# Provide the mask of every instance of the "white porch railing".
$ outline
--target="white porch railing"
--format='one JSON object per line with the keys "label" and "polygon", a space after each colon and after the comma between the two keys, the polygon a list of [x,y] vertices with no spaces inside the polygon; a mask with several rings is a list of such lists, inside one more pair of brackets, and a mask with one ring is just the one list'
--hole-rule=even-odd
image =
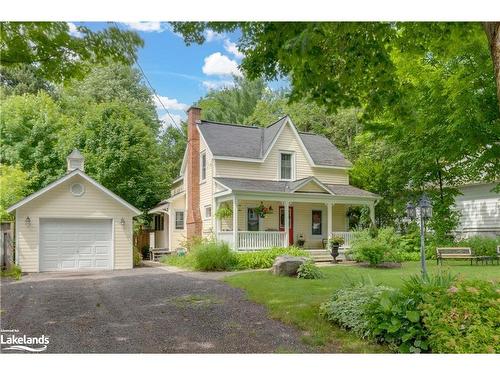
{"label": "white porch railing", "polygon": [[344,247],[350,247],[350,245],[354,237],[354,233],[352,232],[332,232],[331,236],[333,237],[335,236],[339,236],[343,238],[344,240],[344,244],[341,246]]}
{"label": "white porch railing", "polygon": [[253,250],[266,249],[274,247],[279,247],[283,246],[285,239],[285,232],[277,231],[238,231],[238,250]]}

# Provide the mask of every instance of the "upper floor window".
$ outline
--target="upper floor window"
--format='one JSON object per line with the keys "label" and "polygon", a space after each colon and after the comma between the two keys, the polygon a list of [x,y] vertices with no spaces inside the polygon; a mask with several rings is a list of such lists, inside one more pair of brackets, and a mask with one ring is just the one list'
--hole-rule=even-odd
{"label": "upper floor window", "polygon": [[200,177],[201,181],[204,181],[206,178],[206,152],[202,152],[200,156]]}
{"label": "upper floor window", "polygon": [[281,153],[280,156],[280,169],[279,167],[280,175],[280,179],[283,180],[292,180],[294,176],[293,165],[293,154],[291,153]]}
{"label": "upper floor window", "polygon": [[175,229],[184,229],[184,211],[176,211],[175,214]]}

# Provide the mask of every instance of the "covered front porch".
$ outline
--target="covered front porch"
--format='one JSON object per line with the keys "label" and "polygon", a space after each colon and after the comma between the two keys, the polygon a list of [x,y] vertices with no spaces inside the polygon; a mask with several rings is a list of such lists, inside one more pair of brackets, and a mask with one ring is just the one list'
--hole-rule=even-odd
{"label": "covered front porch", "polygon": [[350,206],[367,205],[370,209],[370,216],[374,222],[374,214],[375,200],[346,199],[339,197],[335,198],[294,196],[290,195],[287,199],[279,200],[261,197],[233,194],[229,197],[225,197],[216,201],[216,211],[221,207],[229,208],[233,215],[223,218],[215,218],[215,232],[217,241],[227,242],[236,251],[250,251],[295,245],[310,249],[322,249],[329,238],[340,235],[344,240],[343,248],[349,248],[353,233],[349,229],[347,211]]}

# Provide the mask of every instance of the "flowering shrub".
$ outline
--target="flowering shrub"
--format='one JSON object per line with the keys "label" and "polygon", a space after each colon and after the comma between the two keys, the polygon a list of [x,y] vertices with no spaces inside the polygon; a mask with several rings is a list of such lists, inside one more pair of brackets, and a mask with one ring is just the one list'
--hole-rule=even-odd
{"label": "flowering shrub", "polygon": [[429,344],[434,352],[447,353],[500,353],[500,284],[478,280],[455,282],[445,291],[434,291],[427,295],[420,307],[422,312],[424,326],[427,331]]}

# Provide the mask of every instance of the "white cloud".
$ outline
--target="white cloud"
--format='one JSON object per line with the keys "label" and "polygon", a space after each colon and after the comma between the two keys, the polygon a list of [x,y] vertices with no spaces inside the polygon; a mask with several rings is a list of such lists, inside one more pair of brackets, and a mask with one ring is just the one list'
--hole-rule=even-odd
{"label": "white cloud", "polygon": [[210,29],[209,29],[205,31],[205,40],[208,42],[216,41],[217,40],[221,40],[225,38],[225,34],[223,33],[217,33]]}
{"label": "white cloud", "polygon": [[[182,121],[182,116],[177,114],[171,114],[171,116],[170,116],[166,113],[164,114],[159,116],[159,120],[160,120],[164,128],[171,126],[177,125],[179,127]],[[175,124],[173,123],[172,118],[175,122]]]}
{"label": "white cloud", "polygon": [[226,51],[234,55],[236,58],[241,59],[245,56],[244,55],[242,52],[241,53],[235,43],[230,41],[229,39],[225,39],[224,42],[224,47]]}
{"label": "white cloud", "polygon": [[234,81],[224,80],[204,80],[202,83],[205,88],[210,91],[211,90],[217,90],[223,88],[229,87],[233,87],[235,85]]}
{"label": "white cloud", "polygon": [[203,73],[207,75],[211,75],[226,76],[232,75],[241,76],[242,74],[238,67],[237,61],[231,59],[225,55],[223,55],[219,52],[217,52],[212,54],[204,59],[204,64],[202,68]]}
{"label": "white cloud", "polygon": [[69,32],[71,36],[79,38],[83,37],[84,34],[77,30],[77,26],[73,23],[69,22],[67,22],[67,24],[69,28]]}
{"label": "white cloud", "polygon": [[153,95],[153,100],[157,109],[164,109],[163,107],[164,105],[166,109],[171,110],[177,110],[186,111],[189,106],[186,104],[179,102],[177,99],[164,96],[158,96]]}
{"label": "white cloud", "polygon": [[162,32],[166,30],[168,28],[161,22],[154,21],[152,22],[125,22],[124,24],[126,25],[131,29],[138,31],[147,32]]}

